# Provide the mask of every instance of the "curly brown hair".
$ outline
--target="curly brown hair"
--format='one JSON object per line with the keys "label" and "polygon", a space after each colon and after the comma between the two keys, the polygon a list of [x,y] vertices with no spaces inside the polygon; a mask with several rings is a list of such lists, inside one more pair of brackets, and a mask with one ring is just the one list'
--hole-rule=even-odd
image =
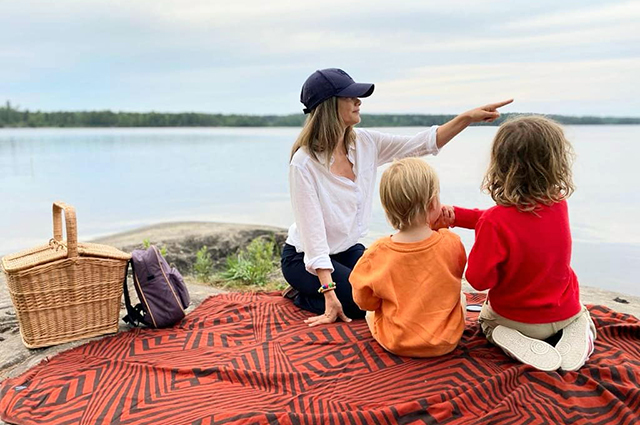
{"label": "curly brown hair", "polygon": [[521,211],[534,213],[540,204],[549,205],[570,197],[574,190],[571,168],[574,157],[573,149],[559,124],[548,118],[532,115],[510,119],[501,125],[493,141],[490,164],[482,184],[482,189],[488,192],[496,204],[504,206],[515,206]]}

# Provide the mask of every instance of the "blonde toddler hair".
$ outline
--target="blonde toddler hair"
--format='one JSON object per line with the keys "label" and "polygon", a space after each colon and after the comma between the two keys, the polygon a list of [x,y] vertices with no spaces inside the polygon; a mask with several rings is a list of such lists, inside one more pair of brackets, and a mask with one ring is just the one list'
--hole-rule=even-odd
{"label": "blonde toddler hair", "polygon": [[428,217],[429,207],[434,199],[439,195],[439,181],[437,175],[431,166],[419,158],[406,158],[399,160],[395,160],[382,176],[380,186],[380,199],[386,215],[390,223],[395,229],[403,230],[415,224],[416,217]]}
{"label": "blonde toddler hair", "polygon": [[489,167],[482,184],[482,189],[488,192],[496,204],[504,206],[515,206],[521,211],[534,213],[540,204],[549,205],[570,197],[574,190],[571,167],[574,156],[572,147],[565,137],[562,129],[558,123],[544,117],[535,115],[515,118],[507,121],[501,125],[494,139]]}

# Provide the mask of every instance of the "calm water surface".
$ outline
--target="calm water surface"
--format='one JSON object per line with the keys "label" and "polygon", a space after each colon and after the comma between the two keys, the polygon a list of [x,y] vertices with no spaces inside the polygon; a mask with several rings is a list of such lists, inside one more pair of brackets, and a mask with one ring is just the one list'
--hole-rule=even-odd
{"label": "calm water surface", "polygon": [[[222,128],[180,129],[0,129],[0,195],[5,205],[0,210],[1,236],[0,253],[8,253],[46,242],[51,236],[51,203],[61,199],[77,208],[80,240],[160,222],[194,220],[254,223],[288,227],[292,221],[288,191],[288,160],[290,147],[300,129],[294,128]],[[640,197],[636,186],[639,179],[640,126],[574,126],[565,129],[578,154],[574,168],[577,190],[569,202],[574,241],[573,264],[582,284],[640,295]],[[496,131],[494,127],[468,128],[434,157],[425,157],[437,170],[441,180],[442,202],[468,207],[490,207],[492,200],[480,192],[479,185],[487,165],[491,140]],[[374,206],[371,229],[365,244],[391,231],[378,201]],[[457,229],[469,251],[473,241],[472,231]],[[399,134],[416,134],[418,128],[391,128],[379,130]]]}

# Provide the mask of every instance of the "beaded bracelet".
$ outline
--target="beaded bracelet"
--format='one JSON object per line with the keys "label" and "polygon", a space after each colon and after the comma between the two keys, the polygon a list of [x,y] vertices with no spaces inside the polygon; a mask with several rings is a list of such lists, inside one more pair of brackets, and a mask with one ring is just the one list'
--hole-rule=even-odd
{"label": "beaded bracelet", "polygon": [[331,282],[327,284],[321,284],[321,286],[318,290],[319,293],[323,293],[334,290],[336,289],[336,285],[335,282]]}

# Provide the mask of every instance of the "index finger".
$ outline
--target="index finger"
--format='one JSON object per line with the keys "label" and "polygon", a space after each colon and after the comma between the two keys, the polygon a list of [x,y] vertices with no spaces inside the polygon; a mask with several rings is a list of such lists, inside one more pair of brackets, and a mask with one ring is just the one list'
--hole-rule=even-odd
{"label": "index finger", "polygon": [[514,99],[510,99],[505,101],[504,101],[487,105],[489,109],[496,109],[512,103]]}

